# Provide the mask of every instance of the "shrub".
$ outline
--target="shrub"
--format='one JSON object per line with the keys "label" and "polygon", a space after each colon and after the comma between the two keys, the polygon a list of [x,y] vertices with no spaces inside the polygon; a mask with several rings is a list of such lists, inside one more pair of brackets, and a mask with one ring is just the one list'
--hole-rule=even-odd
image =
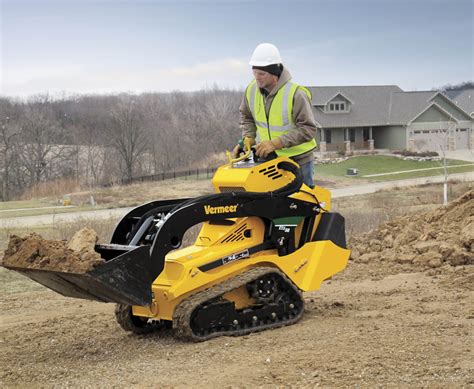
{"label": "shrub", "polygon": [[440,155],[436,152],[432,151],[420,152],[415,151],[411,151],[404,149],[406,150],[399,150],[393,151],[393,154],[401,155],[407,157],[405,156],[422,157],[436,157]]}

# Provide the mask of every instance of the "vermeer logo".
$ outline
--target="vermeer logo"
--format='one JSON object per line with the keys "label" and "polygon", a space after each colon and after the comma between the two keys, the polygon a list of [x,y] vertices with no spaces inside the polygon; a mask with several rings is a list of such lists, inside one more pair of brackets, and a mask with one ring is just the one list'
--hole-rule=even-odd
{"label": "vermeer logo", "polygon": [[220,214],[225,213],[236,212],[237,206],[237,205],[222,206],[214,207],[213,207],[209,205],[205,205],[204,207],[205,213],[206,215],[211,214]]}

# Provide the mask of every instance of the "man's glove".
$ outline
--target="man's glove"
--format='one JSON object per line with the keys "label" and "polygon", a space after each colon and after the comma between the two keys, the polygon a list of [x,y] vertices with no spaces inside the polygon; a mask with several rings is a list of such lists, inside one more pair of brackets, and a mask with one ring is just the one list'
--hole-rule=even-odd
{"label": "man's glove", "polygon": [[240,152],[242,151],[242,147],[241,147],[240,143],[238,144],[233,148],[232,152],[232,156],[234,159],[239,157]]}
{"label": "man's glove", "polygon": [[256,147],[256,152],[257,156],[261,158],[265,158],[272,152],[279,149],[283,148],[283,144],[279,138],[276,138],[276,139],[264,141],[260,142]]}
{"label": "man's glove", "polygon": [[248,140],[251,146],[255,145],[255,139],[250,137],[244,137],[243,139],[239,140],[238,144],[234,147],[232,152],[233,158],[237,158],[239,157],[241,152],[243,152],[244,148],[245,139],[249,139]]}

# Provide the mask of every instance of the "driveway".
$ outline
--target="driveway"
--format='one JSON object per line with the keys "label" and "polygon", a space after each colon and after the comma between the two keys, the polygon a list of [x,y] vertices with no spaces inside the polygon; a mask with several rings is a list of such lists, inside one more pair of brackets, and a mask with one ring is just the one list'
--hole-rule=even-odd
{"label": "driveway", "polygon": [[473,150],[463,149],[464,150],[447,151],[445,156],[449,159],[455,159],[459,160],[466,161],[474,162],[474,152]]}

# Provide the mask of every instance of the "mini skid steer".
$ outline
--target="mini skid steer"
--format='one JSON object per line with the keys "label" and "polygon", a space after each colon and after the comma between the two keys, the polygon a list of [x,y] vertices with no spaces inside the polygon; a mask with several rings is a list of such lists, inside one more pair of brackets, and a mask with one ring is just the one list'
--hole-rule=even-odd
{"label": "mini skid steer", "polygon": [[[246,143],[244,156],[231,160],[217,170],[212,181],[216,193],[192,199],[154,201],[137,207],[124,216],[115,229],[110,244],[97,244],[95,249],[106,262],[90,271],[80,274],[46,270],[9,267],[65,296],[116,303],[116,319],[123,329],[137,333],[144,333],[172,327],[178,336],[197,341],[201,341],[223,335],[241,335],[292,324],[300,319],[305,308],[302,292],[318,290],[322,282],[346,267],[350,253],[346,247],[344,217],[330,211],[330,192],[320,187],[310,188],[303,184],[299,165],[285,156],[259,162],[252,152],[250,145]],[[193,245],[181,248],[185,231],[199,223],[202,227]]]}

